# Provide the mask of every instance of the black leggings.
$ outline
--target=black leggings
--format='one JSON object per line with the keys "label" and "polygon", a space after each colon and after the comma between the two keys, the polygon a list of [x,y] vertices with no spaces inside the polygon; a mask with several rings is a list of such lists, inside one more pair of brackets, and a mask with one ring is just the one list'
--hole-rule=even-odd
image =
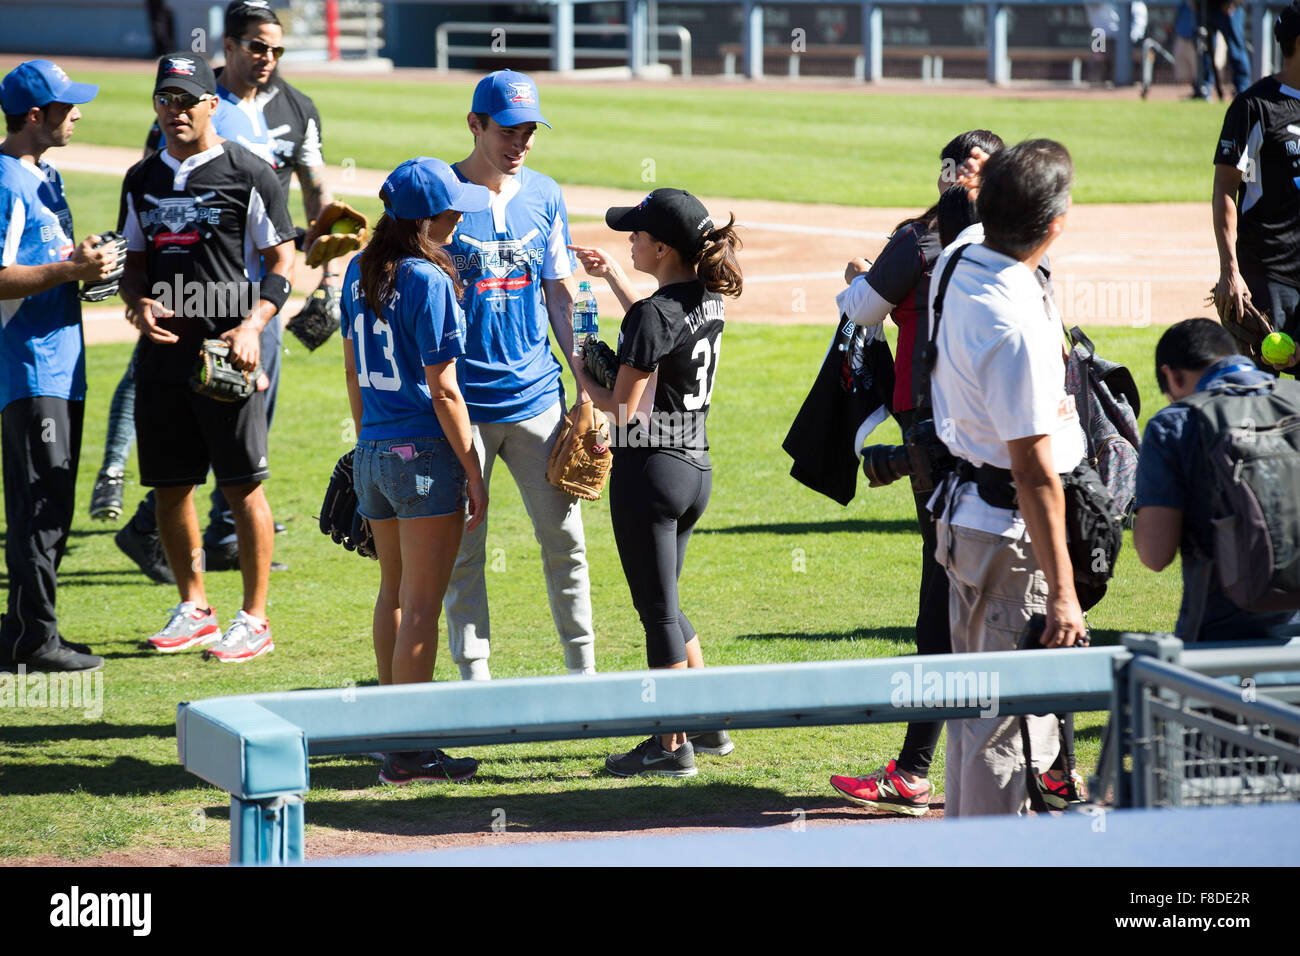
{"label": "black leggings", "polygon": [[677,585],[683,565],[686,548],[694,525],[705,510],[711,490],[711,471],[696,467],[663,450],[616,449],[609,491],[610,511],[616,544],[631,596],[645,630],[648,662],[650,667],[666,667],[686,660],[686,644],[697,635],[694,628],[680,609]]}

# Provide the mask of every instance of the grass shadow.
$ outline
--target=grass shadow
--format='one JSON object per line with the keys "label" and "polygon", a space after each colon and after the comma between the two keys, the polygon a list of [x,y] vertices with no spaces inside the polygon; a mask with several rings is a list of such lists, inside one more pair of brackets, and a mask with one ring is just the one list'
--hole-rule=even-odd
{"label": "grass shadow", "polygon": [[63,763],[31,765],[15,764],[5,766],[3,774],[3,791],[8,796],[19,795],[64,794],[75,788],[90,794],[115,797],[188,791],[203,785],[199,779],[177,763],[157,764],[131,756],[118,756],[109,761],[100,754],[89,752],[82,754],[64,754],[66,758],[79,760],[74,766]]}
{"label": "grass shadow", "polygon": [[133,739],[149,737],[162,738],[175,738],[177,725],[173,722],[162,724],[114,724],[103,722],[90,722],[82,724],[61,724],[0,727],[0,742],[23,744],[48,743],[55,741]]}
{"label": "grass shadow", "polygon": [[806,522],[781,522],[739,525],[727,527],[705,527],[696,529],[694,534],[745,534],[756,533],[790,535],[833,533],[885,533],[889,534],[920,533],[915,519],[844,519],[836,521]]}

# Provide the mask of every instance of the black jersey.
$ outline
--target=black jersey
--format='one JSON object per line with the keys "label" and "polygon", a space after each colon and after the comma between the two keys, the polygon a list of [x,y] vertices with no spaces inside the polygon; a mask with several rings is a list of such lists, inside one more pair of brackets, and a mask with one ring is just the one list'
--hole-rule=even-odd
{"label": "black jersey", "polygon": [[1241,273],[1258,275],[1300,288],[1300,91],[1282,84],[1274,77],[1266,77],[1236,97],[1227,111],[1215,158],[1216,165],[1233,165],[1243,173],[1237,195],[1238,217],[1237,256]]}
{"label": "black jersey", "polygon": [[619,335],[618,362],[653,374],[647,388],[653,387],[653,402],[643,401],[636,418],[616,436],[615,444],[620,447],[651,447],[663,449],[701,468],[711,467],[705,425],[715,381],[724,319],[723,298],[693,281],[664,286],[648,298],[635,303],[626,314]]}
{"label": "black jersey", "polygon": [[[270,163],[276,174],[287,204],[293,174],[297,169],[324,166],[320,115],[311,99],[280,77],[277,73],[266,87],[255,95],[251,104],[239,103],[223,86],[219,90],[219,97],[222,101],[221,110],[234,110],[249,126],[245,133],[240,131],[240,125],[236,123],[225,129],[218,118],[215,128],[222,137],[247,136],[248,141],[242,144]],[[156,122],[147,136],[146,150],[156,151],[162,144],[161,132]],[[215,75],[220,79],[222,71],[218,70]]]}
{"label": "black jersey", "polygon": [[161,344],[142,337],[134,371],[141,380],[183,383],[189,376],[203,338],[214,337],[238,325],[257,303],[256,285],[251,278],[261,276],[260,252],[292,239],[294,232],[276,176],[265,162],[237,144],[226,141],[181,162],[162,150],[130,168],[123,183],[122,205],[128,249],[145,255],[150,296],[177,313],[159,324],[181,337],[179,343]]}

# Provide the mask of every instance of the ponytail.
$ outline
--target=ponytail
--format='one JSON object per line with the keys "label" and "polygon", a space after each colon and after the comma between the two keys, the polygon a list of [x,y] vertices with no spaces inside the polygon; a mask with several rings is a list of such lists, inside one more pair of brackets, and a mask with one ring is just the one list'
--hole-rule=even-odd
{"label": "ponytail", "polygon": [[694,263],[697,276],[708,291],[738,298],[742,291],[743,277],[736,253],[742,246],[742,242],[734,227],[735,217],[733,212],[727,224],[710,232],[707,237],[705,246]]}

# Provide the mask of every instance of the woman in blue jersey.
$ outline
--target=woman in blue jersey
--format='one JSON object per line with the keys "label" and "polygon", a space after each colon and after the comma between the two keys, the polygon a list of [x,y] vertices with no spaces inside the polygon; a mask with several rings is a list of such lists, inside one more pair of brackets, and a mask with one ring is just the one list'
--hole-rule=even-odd
{"label": "woman in blue jersey", "polygon": [[[422,157],[404,162],[388,177],[379,195],[386,209],[367,248],[351,262],[346,274],[342,309],[348,394],[359,439],[354,454],[354,475],[359,512],[370,521],[380,565],[380,585],[372,624],[380,684],[428,682],[433,678],[441,604],[464,530],[476,528],[485,517],[488,500],[458,379],[458,357],[464,353],[465,318],[459,303],[462,285],[444,246],[464,213],[487,209],[491,193],[484,187],[461,183],[444,162]],[[476,773],[478,761],[430,750],[386,754],[379,779],[388,784],[417,780],[464,780]]]}

